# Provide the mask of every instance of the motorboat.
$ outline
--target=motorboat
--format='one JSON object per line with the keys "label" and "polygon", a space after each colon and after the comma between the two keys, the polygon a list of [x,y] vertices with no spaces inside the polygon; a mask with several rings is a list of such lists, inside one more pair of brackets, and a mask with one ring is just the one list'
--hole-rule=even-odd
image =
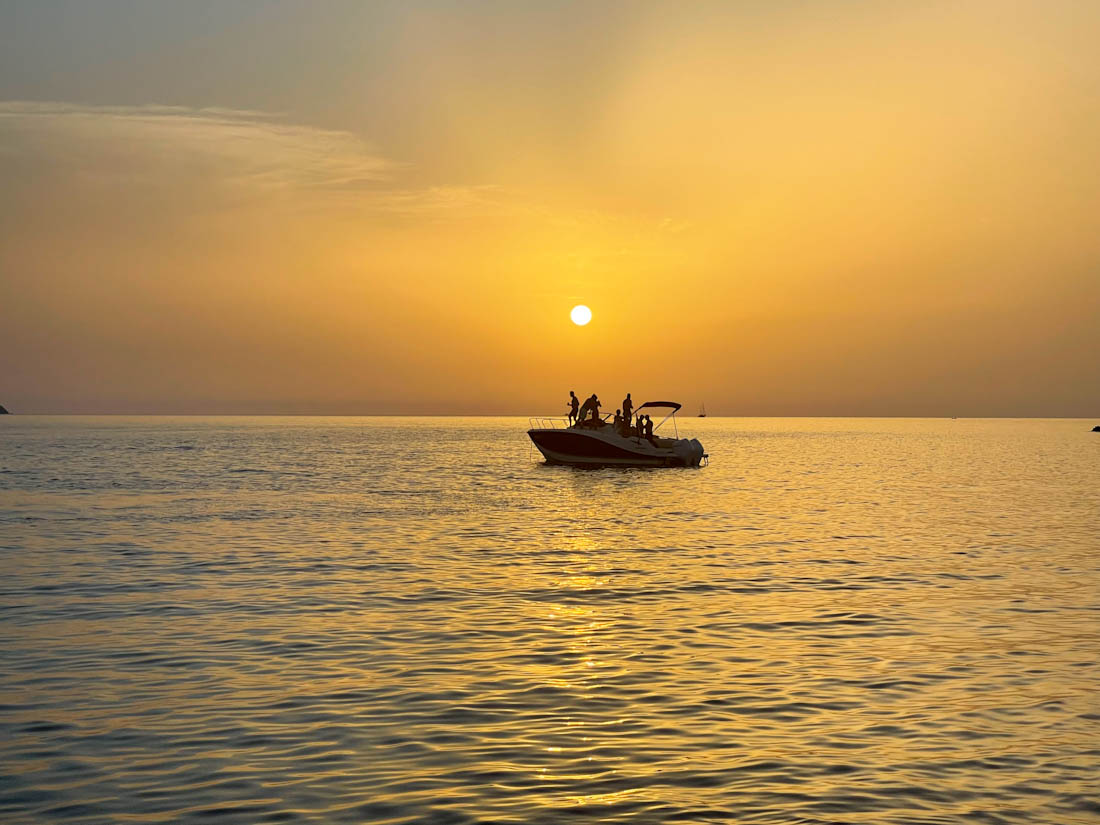
{"label": "motorboat", "polygon": [[[532,418],[528,435],[548,463],[582,466],[698,467],[709,459],[698,439],[679,439],[675,413],[682,408],[678,402],[652,401],[643,404],[636,409],[637,414],[647,409],[669,411],[655,426],[652,440],[618,429],[605,419],[587,419],[575,423],[559,418]],[[671,419],[675,437],[669,438],[657,435],[657,431]]]}

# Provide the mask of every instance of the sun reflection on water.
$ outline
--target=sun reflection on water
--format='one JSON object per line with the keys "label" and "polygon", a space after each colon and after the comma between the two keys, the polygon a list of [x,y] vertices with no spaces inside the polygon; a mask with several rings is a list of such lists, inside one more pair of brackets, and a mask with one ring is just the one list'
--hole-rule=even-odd
{"label": "sun reflection on water", "polygon": [[[1095,517],[1100,478],[1075,429],[1001,422],[968,430],[922,422],[734,422],[706,419],[708,448],[726,457],[700,473],[572,471],[527,462],[515,421],[206,424],[205,450],[151,451],[127,428],[22,435],[0,481],[34,489],[11,501],[4,542],[23,549],[3,577],[7,634],[0,634],[5,721],[0,747],[12,784],[0,798],[0,818],[48,822],[44,789],[63,807],[94,797],[87,821],[207,818],[252,821],[295,813],[317,821],[704,821],[756,816],[762,821],[924,821],[976,821],[992,810],[1004,821],[1043,823],[1086,818],[1096,764]],[[486,473],[483,456],[501,449],[507,471]],[[414,436],[424,453],[404,462],[394,458]],[[170,426],[153,423],[154,442],[183,437]],[[96,519],[80,517],[100,488],[104,493]],[[248,456],[249,472],[229,472],[228,458]],[[983,459],[960,467],[959,453]]]}

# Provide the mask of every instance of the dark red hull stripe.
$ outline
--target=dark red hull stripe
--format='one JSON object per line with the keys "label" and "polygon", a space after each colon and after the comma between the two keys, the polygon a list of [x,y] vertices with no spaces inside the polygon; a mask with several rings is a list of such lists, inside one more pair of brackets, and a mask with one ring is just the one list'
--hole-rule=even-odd
{"label": "dark red hull stripe", "polygon": [[615,446],[598,439],[566,431],[532,431],[528,433],[534,443],[541,448],[545,448],[560,454],[596,459],[646,459],[658,462],[663,460],[664,456],[635,452]]}

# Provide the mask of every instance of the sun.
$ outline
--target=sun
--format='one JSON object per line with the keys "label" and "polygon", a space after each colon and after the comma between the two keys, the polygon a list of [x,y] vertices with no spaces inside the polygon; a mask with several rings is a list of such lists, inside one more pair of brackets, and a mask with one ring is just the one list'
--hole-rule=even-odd
{"label": "sun", "polygon": [[570,316],[575,325],[582,326],[588,324],[592,318],[592,313],[588,306],[582,305],[576,305],[571,311]]}

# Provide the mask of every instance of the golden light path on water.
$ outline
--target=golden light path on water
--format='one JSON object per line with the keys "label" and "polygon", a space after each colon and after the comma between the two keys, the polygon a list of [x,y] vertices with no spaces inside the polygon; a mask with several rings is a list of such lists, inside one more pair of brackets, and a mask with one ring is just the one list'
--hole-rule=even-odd
{"label": "golden light path on water", "polygon": [[682,422],[715,457],[708,468],[688,471],[581,471],[544,466],[532,454],[519,419],[27,419],[0,423],[2,549],[0,815],[4,822],[536,822],[625,822],[1080,823],[1095,818],[1100,729],[1095,513],[1100,509],[1097,443],[1085,422],[707,418]]}

